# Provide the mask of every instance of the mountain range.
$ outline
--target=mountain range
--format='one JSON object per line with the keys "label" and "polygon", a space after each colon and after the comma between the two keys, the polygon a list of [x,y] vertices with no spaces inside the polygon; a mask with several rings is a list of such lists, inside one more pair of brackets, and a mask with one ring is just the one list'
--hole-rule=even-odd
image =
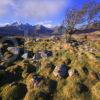
{"label": "mountain range", "polygon": [[16,22],[14,22],[14,23],[3,26],[0,27],[0,36],[6,36],[4,35],[8,36],[6,35],[11,36],[21,36],[25,35],[32,36],[38,36],[47,35],[58,34],[62,34],[64,32],[65,28],[62,26],[58,26],[51,28],[46,27],[42,25],[35,25],[33,26],[27,23],[25,24],[20,23]]}

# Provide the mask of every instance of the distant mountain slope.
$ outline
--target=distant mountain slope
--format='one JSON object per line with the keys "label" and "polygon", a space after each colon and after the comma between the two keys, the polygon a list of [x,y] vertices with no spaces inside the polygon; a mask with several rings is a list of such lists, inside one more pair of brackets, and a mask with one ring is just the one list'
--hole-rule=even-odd
{"label": "distant mountain slope", "polygon": [[35,25],[33,26],[27,23],[28,24],[17,23],[19,22],[15,22],[12,24],[1,27],[0,28],[0,36],[10,35],[14,36],[17,35],[22,36],[26,34],[30,36],[32,36],[37,35],[35,36],[42,35],[50,35],[54,33],[58,34],[62,34],[62,31],[63,27],[48,28],[42,25]]}

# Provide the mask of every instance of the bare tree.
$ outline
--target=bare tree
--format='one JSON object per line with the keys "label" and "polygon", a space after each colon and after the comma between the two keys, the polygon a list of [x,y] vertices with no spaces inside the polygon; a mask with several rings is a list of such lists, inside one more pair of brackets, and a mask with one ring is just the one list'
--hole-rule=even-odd
{"label": "bare tree", "polygon": [[100,17],[100,3],[95,2],[95,0],[91,0],[87,3],[83,5],[86,6],[87,4],[87,18],[88,26],[92,23],[93,23],[97,20],[99,19],[98,16]]}
{"label": "bare tree", "polygon": [[63,23],[66,29],[65,35],[66,41],[70,41],[71,39],[72,33],[73,35],[76,31],[76,26],[84,21],[84,15],[86,11],[82,9],[78,10],[79,9],[68,9],[66,13],[66,15]]}
{"label": "bare tree", "polygon": [[100,3],[95,2],[94,0],[90,0],[89,2],[84,3],[82,7],[78,9],[74,8],[70,9],[67,9],[64,21],[63,22],[64,27],[66,28],[65,37],[67,40],[65,41],[70,41],[71,39],[72,33],[73,35],[76,31],[76,27],[81,24],[82,25],[85,21],[85,23],[88,22],[88,26],[89,25],[97,19],[95,18],[100,19],[96,17],[99,15],[100,15]]}

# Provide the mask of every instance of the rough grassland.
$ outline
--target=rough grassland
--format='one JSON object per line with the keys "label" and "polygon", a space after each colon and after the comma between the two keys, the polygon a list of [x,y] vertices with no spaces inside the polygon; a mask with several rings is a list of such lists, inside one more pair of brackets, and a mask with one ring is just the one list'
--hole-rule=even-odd
{"label": "rough grassland", "polygon": [[[100,43],[98,35],[100,35],[100,32],[95,32],[90,35],[88,34],[86,39],[84,35],[74,35],[73,37],[77,40],[76,44],[72,43],[65,43],[63,37],[59,39],[55,39],[45,38],[41,39],[34,43],[32,39],[25,41],[24,45],[20,45],[20,47],[24,47],[24,49],[25,49],[33,53],[33,54],[37,52],[47,50],[52,51],[53,55],[49,57],[44,57],[39,60],[33,63],[31,57],[26,60],[22,59],[18,59],[9,65],[3,61],[0,61],[0,65],[6,66],[2,71],[0,67],[0,97],[4,100],[50,100],[100,100]],[[62,78],[56,77],[54,76],[53,72],[56,66],[60,66],[65,63],[68,68],[66,77]],[[38,75],[43,77],[42,81],[39,86],[34,87],[30,80],[31,80],[33,75]],[[77,75],[73,73],[73,77],[69,75],[68,71],[73,69],[77,70]],[[78,42],[82,42],[80,43],[77,45]]]}

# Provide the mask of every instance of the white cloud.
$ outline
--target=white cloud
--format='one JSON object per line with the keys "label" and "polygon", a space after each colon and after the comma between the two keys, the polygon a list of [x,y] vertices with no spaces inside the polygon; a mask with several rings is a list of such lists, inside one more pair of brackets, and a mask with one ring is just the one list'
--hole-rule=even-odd
{"label": "white cloud", "polygon": [[20,2],[17,1],[16,8],[16,13],[19,17],[20,14],[20,16],[24,16],[29,17],[35,19],[39,19],[44,18],[48,16],[56,15],[66,4],[66,0],[20,0]]}
{"label": "white cloud", "polygon": [[13,5],[13,0],[0,0],[0,16],[6,13],[8,9],[9,6]]}
{"label": "white cloud", "polygon": [[4,27],[6,25],[10,25],[10,23],[0,23],[0,27]]}
{"label": "white cloud", "polygon": [[11,13],[10,10],[10,6],[13,10],[12,11],[14,12],[11,12],[15,14],[10,15],[12,16],[16,16],[16,18],[21,18],[19,17],[23,18],[21,17],[28,18],[32,18],[34,20],[40,20],[44,18],[45,20],[45,17],[56,15],[61,11],[59,10],[62,10],[65,5],[66,7],[67,1],[68,0],[0,0],[0,16],[2,16],[2,15],[7,13]]}
{"label": "white cloud", "polygon": [[54,27],[53,22],[51,21],[42,21],[35,24],[37,24],[42,25],[46,27],[50,28]]}

